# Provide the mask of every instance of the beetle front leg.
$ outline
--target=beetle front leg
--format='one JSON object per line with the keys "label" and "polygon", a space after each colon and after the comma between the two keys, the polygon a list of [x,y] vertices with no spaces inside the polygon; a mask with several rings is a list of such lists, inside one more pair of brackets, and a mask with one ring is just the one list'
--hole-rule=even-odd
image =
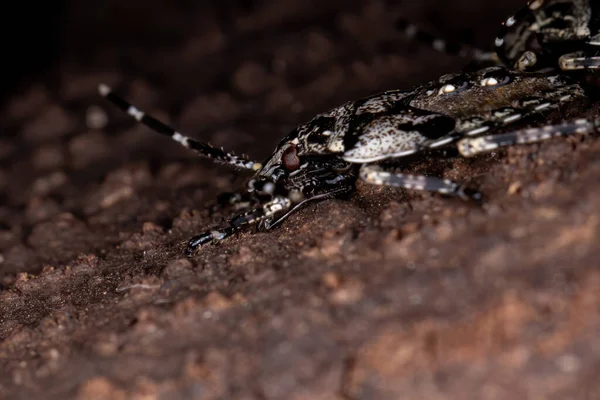
{"label": "beetle front leg", "polygon": [[360,178],[364,181],[371,184],[396,187],[412,190],[416,190],[436,192],[446,195],[456,196],[466,200],[480,202],[483,196],[478,192],[450,180],[426,176],[408,174],[385,170],[382,166],[374,164],[364,164],[360,170]]}
{"label": "beetle front leg", "polygon": [[274,199],[258,207],[243,213],[236,215],[229,220],[226,224],[193,237],[188,241],[188,245],[185,253],[189,258],[200,247],[205,244],[222,240],[232,235],[249,225],[256,224],[264,220],[273,218],[277,214],[287,211],[291,207],[291,202],[288,198],[282,197],[275,197]]}
{"label": "beetle front leg", "polygon": [[230,226],[224,226],[204,233],[193,237],[189,241],[185,253],[188,257],[192,256],[196,249],[209,242],[226,239],[225,238],[232,235],[236,230],[236,229]]}

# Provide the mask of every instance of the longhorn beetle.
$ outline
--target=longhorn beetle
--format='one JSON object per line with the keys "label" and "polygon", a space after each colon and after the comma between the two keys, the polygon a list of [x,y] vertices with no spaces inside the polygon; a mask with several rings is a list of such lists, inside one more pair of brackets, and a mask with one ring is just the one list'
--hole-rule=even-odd
{"label": "longhorn beetle", "polygon": [[493,66],[475,71],[444,75],[439,79],[409,90],[393,90],[355,101],[351,101],[317,116],[285,136],[263,164],[231,153],[185,136],[169,126],[146,114],[117,95],[106,85],[99,85],[99,93],[141,123],[207,158],[253,172],[246,191],[227,197],[226,202],[239,205],[243,211],[233,216],[225,223],[190,239],[186,252],[189,256],[203,244],[219,241],[250,225],[255,225],[261,230],[270,230],[308,202],[345,195],[353,192],[358,179],[371,184],[436,192],[470,201],[481,201],[481,194],[456,182],[436,177],[406,174],[397,169],[397,162],[408,155],[443,146],[455,145],[462,156],[469,157],[505,146],[542,141],[560,135],[585,134],[600,131],[600,118],[573,120],[559,124],[521,129],[512,128],[513,124],[544,112],[561,108],[567,104],[587,100],[586,93],[577,82],[561,73],[534,73]]}

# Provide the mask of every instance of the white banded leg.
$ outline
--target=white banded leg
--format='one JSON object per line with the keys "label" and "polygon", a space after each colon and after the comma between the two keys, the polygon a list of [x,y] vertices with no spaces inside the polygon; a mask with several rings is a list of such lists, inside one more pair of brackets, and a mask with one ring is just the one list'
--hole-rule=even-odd
{"label": "white banded leg", "polygon": [[504,107],[490,111],[486,117],[481,116],[477,116],[459,121],[456,128],[455,132],[440,138],[426,142],[421,145],[422,148],[434,148],[443,146],[457,141],[462,138],[479,136],[495,129],[512,124],[539,113],[543,113],[558,108],[564,104],[571,102],[584,97],[583,92],[578,85],[560,87],[551,90],[541,96],[532,96],[518,100],[517,107]]}
{"label": "white banded leg", "polygon": [[581,56],[576,53],[572,54],[568,54],[564,55],[559,58],[559,65],[562,70],[573,70],[596,69],[600,69],[600,56],[590,56],[592,57]]}
{"label": "white banded leg", "polygon": [[540,142],[554,137],[578,134],[588,134],[600,131],[600,117],[593,120],[585,119],[580,119],[559,124],[536,128],[529,128],[501,134],[472,138],[464,138],[457,143],[458,150],[463,156],[468,157],[474,156],[478,154],[492,151],[502,147],[523,144]]}
{"label": "white banded leg", "polygon": [[100,94],[116,106],[137,120],[137,121],[158,133],[169,137],[187,148],[194,150],[201,155],[219,162],[240,168],[256,171],[262,167],[260,163],[226,152],[222,149],[216,148],[207,143],[200,142],[181,134],[171,127],[151,116],[146,114],[122,98],[112,92],[112,91],[106,84],[100,84],[98,89]]}
{"label": "white banded leg", "polygon": [[505,107],[494,110],[490,112],[488,120],[480,126],[467,130],[463,130],[466,136],[478,136],[492,129],[512,124],[529,117],[535,114],[542,113],[559,108],[566,103],[572,102],[578,99],[584,98],[584,93],[579,85],[573,85],[569,86],[565,86],[550,90],[539,96],[532,96],[520,99],[515,107]]}
{"label": "white banded leg", "polygon": [[296,204],[291,208],[284,214],[276,218],[269,219],[265,219],[263,223],[258,227],[264,229],[269,230],[280,224],[292,214],[298,210],[306,205],[307,203],[330,198],[351,192],[354,186],[348,186],[341,182],[339,186],[335,189],[330,191],[315,195],[311,197],[305,199]]}
{"label": "white banded leg", "polygon": [[276,218],[275,216],[288,211],[291,206],[291,201],[285,197],[275,197],[274,199],[266,203],[259,205],[255,208],[236,215],[231,218],[223,225],[207,231],[199,235],[192,237],[189,241],[185,252],[187,256],[193,255],[196,250],[205,244],[221,241],[250,225],[254,225],[261,224],[264,220]]}
{"label": "white banded leg", "polygon": [[469,189],[450,180],[433,177],[400,173],[387,170],[376,164],[364,164],[361,168],[359,173],[360,179],[370,184],[395,187],[413,190],[427,191],[436,192],[447,195],[456,196],[466,200],[480,201],[482,197],[479,192]]}

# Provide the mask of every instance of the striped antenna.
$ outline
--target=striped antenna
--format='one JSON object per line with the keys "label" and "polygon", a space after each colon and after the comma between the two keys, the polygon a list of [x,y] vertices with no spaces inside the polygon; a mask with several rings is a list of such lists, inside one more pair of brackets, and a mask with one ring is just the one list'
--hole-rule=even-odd
{"label": "striped antenna", "polygon": [[226,152],[207,143],[200,142],[189,137],[185,136],[178,132],[173,128],[153,117],[145,113],[114,93],[109,86],[101,83],[98,87],[99,93],[109,101],[135,119],[140,123],[148,127],[158,133],[169,137],[185,147],[195,151],[200,155],[218,162],[239,168],[256,171],[263,167],[260,163]]}
{"label": "striped antenna", "polygon": [[489,61],[498,62],[498,58],[494,52],[485,51],[462,43],[449,42],[439,37],[435,36],[402,18],[397,18],[394,24],[396,29],[408,38],[415,40],[424,44],[439,52],[455,56],[459,56],[465,58],[469,58],[478,61]]}

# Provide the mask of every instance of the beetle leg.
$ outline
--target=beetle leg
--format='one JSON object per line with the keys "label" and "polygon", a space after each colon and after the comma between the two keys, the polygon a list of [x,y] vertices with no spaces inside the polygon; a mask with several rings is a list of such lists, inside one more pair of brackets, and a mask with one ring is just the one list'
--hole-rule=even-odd
{"label": "beetle leg", "polygon": [[219,227],[207,231],[190,239],[186,251],[186,255],[190,256],[200,247],[206,243],[220,241],[230,236],[249,225],[260,223],[263,220],[272,218],[281,212],[285,212],[290,208],[291,204],[290,199],[283,197],[275,197],[274,199],[256,208],[234,216],[225,224]]}
{"label": "beetle leg", "polygon": [[471,137],[480,136],[495,129],[515,123],[537,114],[560,108],[563,104],[584,98],[584,94],[578,85],[565,85],[549,91],[539,96],[532,96],[521,99],[517,102],[516,107],[504,107],[491,111],[485,116],[477,116],[461,120],[457,123],[457,127],[455,131],[438,139],[432,140],[419,145],[423,148],[433,148],[440,147],[455,142],[466,137]]}
{"label": "beetle leg", "polygon": [[593,120],[589,119],[579,119],[572,121],[564,122],[560,124],[518,130],[501,134],[484,136],[475,138],[464,138],[457,143],[458,150],[463,156],[468,157],[495,150],[501,147],[509,146],[519,144],[523,144],[539,142],[558,136],[564,136],[576,134],[588,134],[596,132],[600,132],[600,117]]}
{"label": "beetle leg", "polygon": [[387,170],[376,164],[364,164],[360,170],[359,175],[362,180],[370,184],[397,187],[412,190],[416,190],[436,192],[446,195],[456,196],[465,200],[478,201],[482,200],[482,195],[478,192],[450,180],[434,177],[401,173]]}
{"label": "beetle leg", "polygon": [[312,197],[303,200],[295,205],[288,211],[286,213],[275,219],[264,219],[261,223],[263,229],[268,230],[273,228],[278,225],[286,219],[292,214],[309,202],[331,198],[336,196],[351,192],[355,186],[351,185],[343,185],[343,183],[340,187],[334,190],[316,195]]}
{"label": "beetle leg", "polygon": [[583,56],[577,53],[573,53],[571,54],[565,54],[559,58],[559,65],[562,70],[566,71],[588,69],[600,69],[600,56],[593,56],[589,57]]}

